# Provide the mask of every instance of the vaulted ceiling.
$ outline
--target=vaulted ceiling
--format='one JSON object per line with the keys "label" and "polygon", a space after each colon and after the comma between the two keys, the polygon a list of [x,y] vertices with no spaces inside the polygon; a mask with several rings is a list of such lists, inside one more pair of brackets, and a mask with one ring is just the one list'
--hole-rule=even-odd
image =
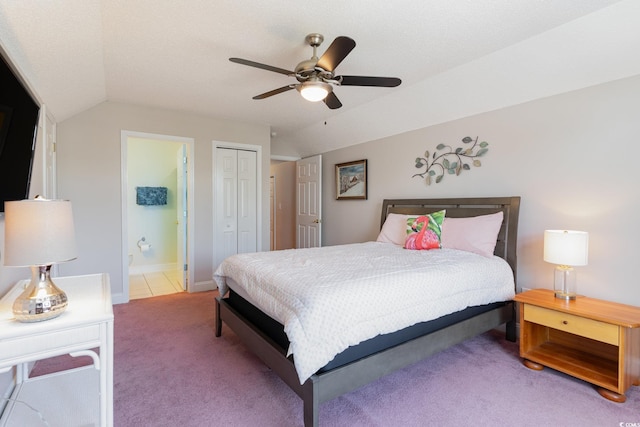
{"label": "vaulted ceiling", "polygon": [[[518,0],[352,0],[346,1],[214,0],[12,0],[0,2],[0,42],[40,96],[57,122],[107,100],[184,111],[223,119],[271,125],[273,154],[303,156],[390,135],[396,133],[640,73],[640,25],[640,1],[576,0],[546,1]],[[315,32],[323,34],[326,41],[317,49],[320,55],[335,37],[345,35],[355,39],[357,46],[337,68],[338,74],[400,77],[403,84],[394,88],[342,86],[334,89],[344,107],[332,111],[323,104],[306,102],[295,89],[260,101],[251,97],[296,81],[292,77],[230,62],[227,58],[238,57],[290,70],[300,61],[311,58],[312,50],[305,42],[305,35]]]}

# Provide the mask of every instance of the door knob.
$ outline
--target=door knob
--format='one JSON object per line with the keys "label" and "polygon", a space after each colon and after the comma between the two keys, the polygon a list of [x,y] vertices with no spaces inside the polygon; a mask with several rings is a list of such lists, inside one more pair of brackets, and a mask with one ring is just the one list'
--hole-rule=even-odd
{"label": "door knob", "polygon": [[318,224],[321,222],[319,219],[316,219],[312,222]]}

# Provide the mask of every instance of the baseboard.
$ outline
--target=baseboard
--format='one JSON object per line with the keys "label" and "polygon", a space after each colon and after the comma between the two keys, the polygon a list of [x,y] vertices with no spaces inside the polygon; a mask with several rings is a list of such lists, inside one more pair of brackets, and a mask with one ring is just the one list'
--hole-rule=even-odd
{"label": "baseboard", "polygon": [[112,304],[117,304],[128,303],[129,301],[129,297],[124,295],[123,293],[119,293],[113,294],[112,292]]}
{"label": "baseboard", "polygon": [[208,291],[217,289],[217,285],[216,284],[213,280],[208,280],[210,281],[205,281],[195,282],[191,287],[190,285],[188,289],[190,293]]}
{"label": "baseboard", "polygon": [[[204,281],[196,282],[189,287],[188,291],[191,293],[209,291],[217,289],[217,286],[213,280],[208,281]],[[129,302],[129,297],[124,295],[123,293],[112,293],[112,304],[121,304]]]}

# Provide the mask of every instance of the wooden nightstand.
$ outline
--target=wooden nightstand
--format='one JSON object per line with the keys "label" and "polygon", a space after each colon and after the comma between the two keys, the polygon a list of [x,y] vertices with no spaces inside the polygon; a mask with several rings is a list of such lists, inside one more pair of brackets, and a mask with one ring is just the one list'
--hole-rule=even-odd
{"label": "wooden nightstand", "polygon": [[565,373],[593,384],[597,387],[598,392],[607,399],[620,403],[626,400],[625,392],[633,385],[640,386],[640,308],[586,297],[579,297],[575,300],[567,301],[555,298],[553,291],[545,289],[535,289],[516,295],[515,300],[519,303],[520,319],[520,354],[526,367],[540,371],[545,366]]}

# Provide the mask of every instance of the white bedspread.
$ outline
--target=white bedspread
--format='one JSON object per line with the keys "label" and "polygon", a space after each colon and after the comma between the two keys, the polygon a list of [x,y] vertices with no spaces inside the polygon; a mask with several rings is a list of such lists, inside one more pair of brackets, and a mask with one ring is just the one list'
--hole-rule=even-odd
{"label": "white bedspread", "polygon": [[289,250],[235,255],[226,259],[216,271],[214,277],[223,296],[228,289],[225,277],[232,278],[261,310],[282,324],[290,342],[289,354],[293,354],[295,366],[301,383],[348,347],[381,334],[393,332],[422,321],[431,320],[467,307],[512,299],[514,295],[514,278],[509,265],[499,257],[487,258],[473,253],[449,249],[421,251],[404,249],[389,243],[368,242],[362,243],[319,248]]}

